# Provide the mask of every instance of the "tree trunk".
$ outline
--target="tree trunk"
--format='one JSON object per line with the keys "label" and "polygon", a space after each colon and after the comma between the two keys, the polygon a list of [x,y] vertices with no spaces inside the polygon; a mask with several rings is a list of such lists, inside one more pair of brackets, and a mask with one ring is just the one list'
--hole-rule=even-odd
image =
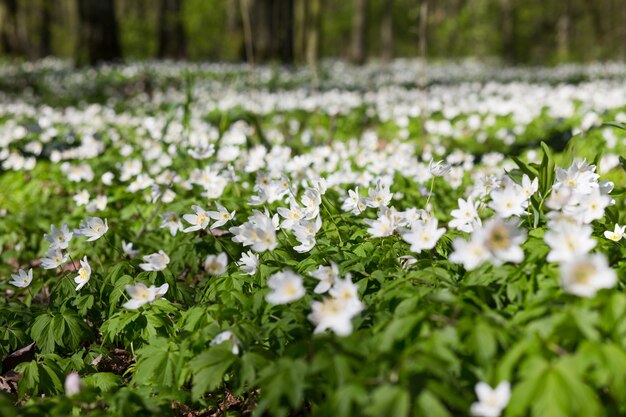
{"label": "tree trunk", "polygon": [[393,24],[393,0],[385,0],[382,20],[381,25],[381,44],[382,50],[381,57],[384,62],[390,62],[393,58],[393,47],[394,43]]}
{"label": "tree trunk", "polygon": [[40,37],[40,41],[39,56],[43,58],[49,56],[51,53],[51,26],[52,22],[51,5],[48,1],[43,1],[41,5],[41,16]]}
{"label": "tree trunk", "polygon": [[18,4],[17,0],[4,0],[0,2],[0,45],[4,54],[11,56],[21,56],[25,55],[27,51],[26,40],[23,38],[22,33],[19,29],[18,18]]}
{"label": "tree trunk", "polygon": [[556,29],[557,59],[561,61],[564,61],[568,59],[570,54],[569,45],[570,41],[570,26],[571,24],[570,19],[569,0],[564,0],[563,5],[564,9],[559,16]]}
{"label": "tree trunk", "polygon": [[293,0],[274,0],[273,5],[273,18],[272,27],[273,37],[276,41],[273,55],[278,57],[282,63],[293,63],[294,59],[294,30],[293,26],[294,18],[294,7]]}
{"label": "tree trunk", "polygon": [[294,53],[294,60],[299,63],[302,63],[306,61],[306,40],[307,18],[307,0],[295,0],[294,9],[294,39],[293,43]]}
{"label": "tree trunk", "polygon": [[159,31],[159,37],[158,58],[171,58],[180,59],[186,57],[186,38],[183,25],[182,12],[182,6],[183,0],[160,0]]}
{"label": "tree trunk", "polygon": [[94,65],[105,62],[116,61],[121,59],[121,50],[118,35],[118,29],[114,6],[114,0],[78,0],[79,22],[79,43],[77,61],[80,64],[85,64]]}
{"label": "tree trunk", "polygon": [[514,14],[512,0],[501,0],[502,44],[502,55],[507,62],[511,64],[516,62],[515,40],[514,33]]}
{"label": "tree trunk", "polygon": [[352,36],[352,53],[351,59],[354,64],[361,65],[365,62],[366,54],[366,46],[365,41],[367,4],[367,0],[354,0]]}
{"label": "tree trunk", "polygon": [[313,79],[314,87],[317,88],[318,80],[317,67],[319,51],[320,37],[321,11],[321,0],[309,0],[308,5],[309,5],[306,28],[306,60],[313,74]]}

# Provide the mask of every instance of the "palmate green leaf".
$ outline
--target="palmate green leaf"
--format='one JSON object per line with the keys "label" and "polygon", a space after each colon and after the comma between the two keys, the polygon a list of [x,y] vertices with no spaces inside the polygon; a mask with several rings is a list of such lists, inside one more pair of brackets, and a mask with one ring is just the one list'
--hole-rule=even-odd
{"label": "palmate green leaf", "polygon": [[75,313],[65,309],[65,311],[56,313],[45,313],[36,317],[29,331],[29,333],[39,348],[42,353],[51,353],[55,351],[57,347],[65,347],[71,349],[76,349],[82,341],[91,339],[91,333],[84,320]]}
{"label": "palmate green leaf", "polygon": [[261,394],[259,402],[253,413],[253,416],[262,416],[267,410],[272,415],[283,416],[287,415],[289,409],[293,410],[297,410],[301,407],[304,397],[304,393],[307,370],[307,363],[302,359],[294,359],[286,357],[282,357],[274,363],[265,368],[261,373],[258,386],[260,390]]}
{"label": "palmate green leaf", "polygon": [[[91,331],[83,319],[75,313],[66,310],[54,319],[63,324],[62,336],[63,340],[62,346],[72,349],[77,349],[81,342],[87,341],[92,338]],[[60,323],[57,327],[60,329]]]}
{"label": "palmate green leaf", "polygon": [[416,404],[415,417],[451,417],[452,415],[446,408],[435,394],[427,390],[426,390],[421,393],[417,399]]}
{"label": "palmate green leaf", "polygon": [[236,396],[244,393],[245,390],[251,388],[256,384],[259,371],[266,367],[269,361],[269,359],[259,353],[253,352],[246,352],[241,356],[240,366],[237,372],[239,383],[235,391]]}
{"label": "palmate green leaf", "polygon": [[93,387],[98,389],[102,392],[107,392],[112,390],[118,387],[122,384],[123,380],[120,376],[110,372],[99,372],[92,374],[85,377],[82,380],[85,386]]}
{"label": "palmate green leaf", "polygon": [[56,345],[61,343],[60,335],[56,334],[52,328],[52,321],[54,317],[51,313],[45,313],[36,317],[29,331],[29,334],[36,343],[41,352],[46,353],[54,352]]}
{"label": "palmate green leaf", "polygon": [[368,401],[368,393],[364,386],[356,384],[340,385],[333,393],[330,402],[331,400],[334,415],[338,417],[350,417],[357,414],[356,410],[360,410],[360,407]]}
{"label": "palmate green leaf", "polygon": [[15,369],[15,371],[22,374],[22,375],[18,383],[18,392],[22,399],[25,395],[38,392],[39,386],[39,369],[36,361],[33,361],[22,363],[18,365]]}
{"label": "palmate green leaf", "polygon": [[626,399],[626,350],[615,344],[603,344],[584,341],[581,345],[576,354],[576,359],[581,365],[589,379],[594,382],[597,388],[606,389],[609,395],[617,400],[618,403],[623,404]]}
{"label": "palmate green leaf", "polygon": [[174,343],[164,338],[156,338],[151,340],[149,344],[137,350],[137,363],[135,367],[135,372],[132,379],[133,383],[141,385],[151,385],[155,387],[179,387],[185,380],[182,367],[182,362],[184,358],[178,346]]}
{"label": "palmate green leaf", "polygon": [[383,385],[374,390],[371,395],[369,404],[363,409],[366,416],[376,417],[386,415],[399,417],[408,416],[410,408],[410,397],[408,392],[399,386],[389,385]]}
{"label": "palmate green leaf", "polygon": [[231,349],[224,344],[220,344],[210,348],[193,359],[189,363],[189,368],[192,375],[192,397],[197,399],[206,393],[214,390],[222,384],[223,376],[237,358],[232,352]]}
{"label": "palmate green leaf", "polygon": [[534,357],[525,362],[522,371],[522,380],[515,385],[512,394],[511,400],[504,415],[508,417],[526,415],[528,411],[534,417],[551,416],[568,417],[599,416],[601,410],[599,401],[593,390],[584,382],[580,367],[575,358],[569,357],[562,357],[556,363],[551,364],[541,357]]}

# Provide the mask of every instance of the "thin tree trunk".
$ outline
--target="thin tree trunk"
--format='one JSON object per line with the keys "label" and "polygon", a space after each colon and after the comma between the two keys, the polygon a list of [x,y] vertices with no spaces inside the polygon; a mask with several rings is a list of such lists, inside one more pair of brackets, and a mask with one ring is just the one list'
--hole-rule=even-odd
{"label": "thin tree trunk", "polygon": [[317,88],[318,82],[318,74],[317,69],[320,39],[321,9],[321,0],[309,0],[309,7],[308,12],[306,42],[306,60],[313,74],[313,79],[314,87]]}
{"label": "thin tree trunk", "polygon": [[173,58],[180,59],[186,57],[186,38],[183,23],[182,14],[183,0],[160,0],[159,31],[159,39],[158,58]]}
{"label": "thin tree trunk", "polygon": [[0,13],[1,22],[0,33],[0,43],[2,47],[2,51],[6,54],[12,56],[21,56],[26,55],[27,51],[26,41],[22,35],[22,31],[19,30],[18,15],[18,4],[17,0],[3,0],[0,4],[1,8]]}
{"label": "thin tree trunk", "polygon": [[392,60],[394,55],[393,52],[394,43],[393,22],[393,0],[385,0],[382,20],[381,25],[381,42],[382,50],[381,57],[384,62],[388,62]]}
{"label": "thin tree trunk", "polygon": [[307,0],[295,0],[294,9],[294,24],[293,22],[294,30],[294,57],[295,61],[301,63],[306,61],[306,32],[308,23],[307,20]]}
{"label": "thin tree trunk", "polygon": [[514,33],[514,15],[512,2],[515,0],[501,0],[502,42],[502,55],[509,64],[516,62],[516,57]]}
{"label": "thin tree trunk", "polygon": [[248,66],[248,72],[250,85],[254,83],[253,69],[254,65],[254,54],[252,34],[252,28],[250,15],[251,3],[250,5],[251,0],[240,0],[240,6],[244,31],[244,41]]}
{"label": "thin tree trunk", "polygon": [[77,59],[78,64],[85,64],[94,65],[105,62],[116,61],[121,59],[121,50],[118,35],[118,29],[113,0],[78,0],[79,20],[79,53]]}
{"label": "thin tree trunk", "polygon": [[359,65],[363,64],[365,60],[366,49],[365,38],[367,4],[367,0],[354,0],[354,4],[352,28],[352,54],[351,58],[353,63]]}
{"label": "thin tree trunk", "polygon": [[570,40],[570,15],[569,0],[564,0],[563,5],[564,9],[560,15],[557,22],[556,32],[557,56],[558,60],[564,61],[568,59],[570,54],[569,46]]}
{"label": "thin tree trunk", "polygon": [[273,38],[276,39],[276,46],[274,50],[273,56],[278,56],[282,63],[293,63],[294,59],[294,30],[293,26],[294,20],[294,4],[293,0],[274,0],[273,6],[274,8],[273,15],[274,19],[272,26]]}
{"label": "thin tree trunk", "polygon": [[390,62],[393,58],[393,0],[385,0],[385,7],[383,11],[383,20],[380,26],[380,37],[382,49],[382,53],[381,56],[384,62]]}
{"label": "thin tree trunk", "polygon": [[39,53],[40,57],[48,57],[51,53],[51,26],[52,22],[51,5],[48,1],[43,1],[41,5],[41,13],[40,40],[40,44]]}

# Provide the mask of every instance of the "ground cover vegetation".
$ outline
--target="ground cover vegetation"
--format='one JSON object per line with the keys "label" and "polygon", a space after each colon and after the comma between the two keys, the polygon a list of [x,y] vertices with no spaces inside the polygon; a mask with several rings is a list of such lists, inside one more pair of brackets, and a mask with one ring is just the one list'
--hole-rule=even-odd
{"label": "ground cover vegetation", "polygon": [[62,60],[0,66],[0,357],[0,415],[55,416],[231,415],[400,416],[614,416],[626,413],[625,172],[626,68],[623,64],[568,65],[551,68],[490,68],[468,63],[423,65],[409,59],[357,68],[336,62],[324,62],[318,71],[237,65],[144,63],[75,70]]}

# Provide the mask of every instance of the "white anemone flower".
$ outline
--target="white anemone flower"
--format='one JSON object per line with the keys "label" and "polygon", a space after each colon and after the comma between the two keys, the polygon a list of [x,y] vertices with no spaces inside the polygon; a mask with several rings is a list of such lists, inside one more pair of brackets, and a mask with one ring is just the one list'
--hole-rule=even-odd
{"label": "white anemone flower", "polygon": [[290,270],[285,270],[271,275],[268,281],[268,286],[273,290],[266,297],[266,301],[272,304],[285,304],[293,302],[299,299],[305,295],[305,291],[301,277]]}
{"label": "white anemone flower", "polygon": [[21,288],[25,288],[29,286],[33,279],[32,268],[26,273],[23,269],[19,269],[18,274],[11,274],[12,280],[8,283],[14,286]]}
{"label": "white anemone flower", "polygon": [[494,389],[484,382],[476,383],[475,391],[479,401],[472,404],[470,409],[471,415],[479,417],[499,417],[504,409],[508,405],[511,395],[510,383],[507,381],[503,381]]}
{"label": "white anemone flower", "polygon": [[617,276],[615,271],[609,267],[606,257],[602,254],[592,254],[592,255],[576,258],[560,265],[560,271],[561,283],[565,291],[581,297],[593,297],[599,289],[613,288],[617,282]]}
{"label": "white anemone flower", "polygon": [[215,276],[223,274],[227,270],[228,260],[226,253],[223,252],[218,255],[208,255],[204,262],[204,268],[207,273]]}
{"label": "white anemone flower", "polygon": [[94,241],[98,239],[104,235],[108,230],[108,226],[107,219],[102,220],[101,218],[95,217],[87,217],[85,221],[80,223],[79,228],[74,231],[75,236],[81,236],[88,237],[87,241]]}
{"label": "white anemone flower", "polygon": [[146,263],[139,264],[139,267],[145,271],[160,271],[166,268],[170,261],[169,256],[162,250],[160,250],[156,253],[154,253],[144,256],[143,259]]}
{"label": "white anemone flower", "polygon": [[88,282],[90,278],[92,270],[89,264],[86,256],[80,261],[81,267],[78,272],[78,276],[74,277],[74,282],[77,284],[76,291],[78,291],[84,287]]}

